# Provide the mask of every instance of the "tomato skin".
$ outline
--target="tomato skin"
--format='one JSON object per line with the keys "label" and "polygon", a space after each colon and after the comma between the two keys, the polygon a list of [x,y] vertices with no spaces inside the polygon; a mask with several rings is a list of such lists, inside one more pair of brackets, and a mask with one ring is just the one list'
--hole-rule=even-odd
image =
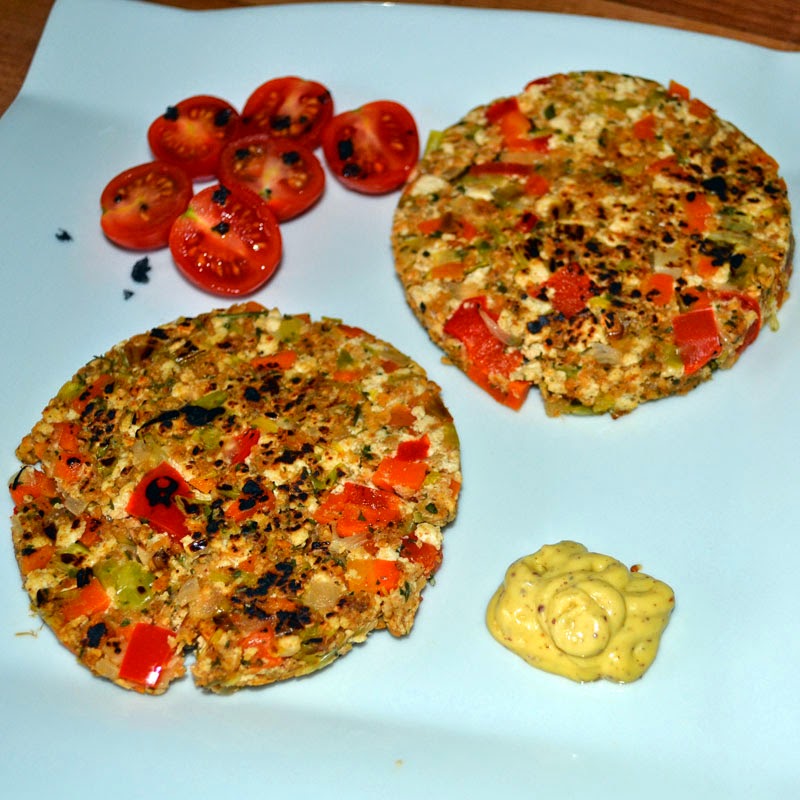
{"label": "tomato skin", "polygon": [[100,222],[102,230],[111,241],[124,248],[136,250],[153,250],[166,247],[173,222],[186,208],[192,196],[193,188],[188,175],[179,167],[158,161],[154,161],[132,167],[113,177],[102,191],[100,201],[102,215]]}
{"label": "tomato skin", "polygon": [[336,178],[347,188],[367,194],[385,194],[401,187],[419,158],[419,136],[414,118],[404,106],[393,101],[379,100],[367,104],[357,109],[344,112],[334,117],[323,133],[322,146],[326,162]]}
{"label": "tomato skin", "polygon": [[325,173],[319,160],[309,148],[286,139],[274,139],[264,134],[256,134],[237,139],[229,143],[222,152],[219,167],[219,177],[223,185],[243,188],[254,192],[265,201],[280,222],[293,218],[303,213],[316,203],[324,193]]}
{"label": "tomato skin", "polygon": [[233,190],[219,184],[203,189],[192,198],[187,209],[174,223],[169,238],[170,250],[178,268],[187,279],[202,289],[221,296],[242,295],[251,293],[266,283],[276,270],[282,256],[282,239],[276,218],[265,202],[253,194]]}
{"label": "tomato skin", "polygon": [[239,112],[229,103],[223,99],[207,95],[199,95],[182,100],[151,123],[147,136],[151,150],[157,159],[182,167],[192,179],[210,178],[216,175],[220,154],[225,145],[239,134],[241,122]]}
{"label": "tomato skin", "polygon": [[314,150],[319,144],[323,130],[333,116],[334,106],[330,91],[320,83],[295,76],[287,76],[269,80],[255,89],[246,102],[241,115],[244,135],[260,133],[275,139],[288,139]]}

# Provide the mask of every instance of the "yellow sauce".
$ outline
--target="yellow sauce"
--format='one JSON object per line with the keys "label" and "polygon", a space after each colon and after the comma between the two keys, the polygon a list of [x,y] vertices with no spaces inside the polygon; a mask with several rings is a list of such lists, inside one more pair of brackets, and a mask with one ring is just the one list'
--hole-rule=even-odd
{"label": "yellow sauce", "polygon": [[563,541],[558,544],[545,546],[536,553],[519,559],[510,566],[503,582],[489,603],[486,619],[489,630],[500,643],[517,654],[534,667],[581,682],[592,681],[602,678],[623,683],[631,682],[641,677],[655,659],[662,633],[674,607],[674,593],[668,585],[641,572],[630,570],[617,560],[608,556],[589,552],[585,546],[571,541]]}

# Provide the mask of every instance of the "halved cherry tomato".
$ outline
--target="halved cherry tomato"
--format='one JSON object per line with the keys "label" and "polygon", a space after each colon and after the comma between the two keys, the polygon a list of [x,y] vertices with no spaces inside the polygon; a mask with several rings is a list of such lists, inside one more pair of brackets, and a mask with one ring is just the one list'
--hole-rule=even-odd
{"label": "halved cherry tomato", "polygon": [[323,132],[322,145],[326,161],[336,178],[346,187],[367,194],[384,194],[402,186],[419,157],[419,138],[416,124],[410,112],[400,104],[386,99],[369,103],[357,109],[341,113],[334,117]]}
{"label": "halved cherry tomato", "polygon": [[255,291],[273,275],[280,261],[282,250],[282,239],[276,218],[264,201],[252,194],[233,190],[221,185],[215,185],[202,190],[193,197],[186,211],[175,221],[170,234],[169,244],[174,259],[179,269],[189,281],[203,289],[218,295],[242,295]]}
{"label": "halved cherry tomato", "polygon": [[116,244],[129,249],[144,250],[157,249],[167,245],[171,228],[174,221],[187,207],[193,192],[191,181],[182,168],[159,161],[155,161],[133,167],[115,176],[106,186],[101,194],[100,203],[102,212],[101,226],[106,236]]}
{"label": "halved cherry tomato", "polygon": [[228,144],[222,151],[219,167],[219,177],[222,184],[228,186],[238,186],[254,192],[266,202],[279,221],[284,221],[300,215],[318,201],[324,190],[325,174],[320,162],[311,150],[290,140],[274,139],[263,133],[238,139]]}
{"label": "halved cherry tomato", "polygon": [[148,142],[153,153],[157,159],[180,166],[193,178],[209,178],[216,175],[220,154],[225,144],[238,134],[240,126],[240,116],[234,107],[223,99],[206,95],[198,95],[183,100],[173,106],[169,106],[164,114],[153,121],[148,130]]}
{"label": "halved cherry tomato", "polygon": [[277,139],[288,139],[312,149],[319,145],[322,131],[333,115],[333,101],[329,90],[320,83],[294,76],[288,76],[269,80],[257,88],[250,96],[246,102],[241,115],[245,134],[263,133]]}

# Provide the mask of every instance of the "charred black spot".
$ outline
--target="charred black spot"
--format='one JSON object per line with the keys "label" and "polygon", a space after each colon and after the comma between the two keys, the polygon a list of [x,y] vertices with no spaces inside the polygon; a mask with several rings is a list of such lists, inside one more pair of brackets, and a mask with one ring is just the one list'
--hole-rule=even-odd
{"label": "charred black spot", "polygon": [[302,629],[311,623],[311,614],[308,608],[302,606],[293,611],[279,610],[277,613],[276,633],[285,633]]}
{"label": "charred black spot", "polygon": [[93,571],[91,567],[83,567],[78,569],[76,575],[77,588],[82,588],[89,584],[93,576]]}
{"label": "charred black spot", "polygon": [[91,625],[87,630],[85,642],[87,647],[95,648],[99,646],[107,631],[106,625],[102,622]]}
{"label": "charred black spot", "polygon": [[716,195],[723,202],[727,200],[728,196],[728,187],[727,183],[723,177],[718,175],[712,177],[702,181],[702,186],[708,191]]}

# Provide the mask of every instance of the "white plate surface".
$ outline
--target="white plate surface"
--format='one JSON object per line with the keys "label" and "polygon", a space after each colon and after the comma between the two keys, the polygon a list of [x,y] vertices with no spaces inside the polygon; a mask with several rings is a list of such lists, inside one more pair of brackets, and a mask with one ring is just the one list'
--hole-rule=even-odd
{"label": "white plate surface", "polygon": [[[492,403],[442,360],[408,310],[391,264],[388,233],[396,196],[368,198],[349,193],[331,181],[322,203],[307,216],[286,225],[284,265],[257,299],[287,311],[337,316],[387,339],[417,359],[441,386],[462,438],[464,487],[458,521],[446,533],[445,562],[406,640],[379,633],[335,665],[309,678],[227,697],[206,696],[185,680],[160,698],[139,697],[90,676],[29,612],[7,535],[0,557],[0,783],[15,798],[41,798],[49,787],[65,799],[101,794],[117,798],[274,796],[388,797],[795,797],[800,783],[796,734],[800,731],[797,507],[800,298],[787,301],[778,334],[766,330],[735,367],[686,397],[646,405],[624,419],[546,418],[537,395],[517,414]],[[296,73],[328,84],[340,110],[386,96],[409,106],[424,137],[484,101],[518,91],[529,79],[556,71],[599,68],[682,82],[779,159],[797,206],[800,187],[800,56],[670,30],[570,16],[387,5],[303,5],[193,13],[122,0],[58,0],[20,96],[0,122],[0,239],[2,243],[0,471],[15,472],[14,448],[54,392],[79,366],[117,341],[152,325],[222,304],[182,282],[164,251],[151,256],[151,282],[133,284],[130,270],[137,257],[108,245],[98,227],[98,196],[105,182],[122,168],[148,159],[145,128],[168,104],[192,94],[210,92],[241,105],[253,88],[270,77]],[[511,560],[566,537],[642,568],[674,586],[678,603],[654,667],[638,683],[581,685],[534,670],[493,641],[483,623],[485,606]],[[68,230],[73,241],[57,241],[58,229]],[[2,517],[12,511],[4,494]]]}

